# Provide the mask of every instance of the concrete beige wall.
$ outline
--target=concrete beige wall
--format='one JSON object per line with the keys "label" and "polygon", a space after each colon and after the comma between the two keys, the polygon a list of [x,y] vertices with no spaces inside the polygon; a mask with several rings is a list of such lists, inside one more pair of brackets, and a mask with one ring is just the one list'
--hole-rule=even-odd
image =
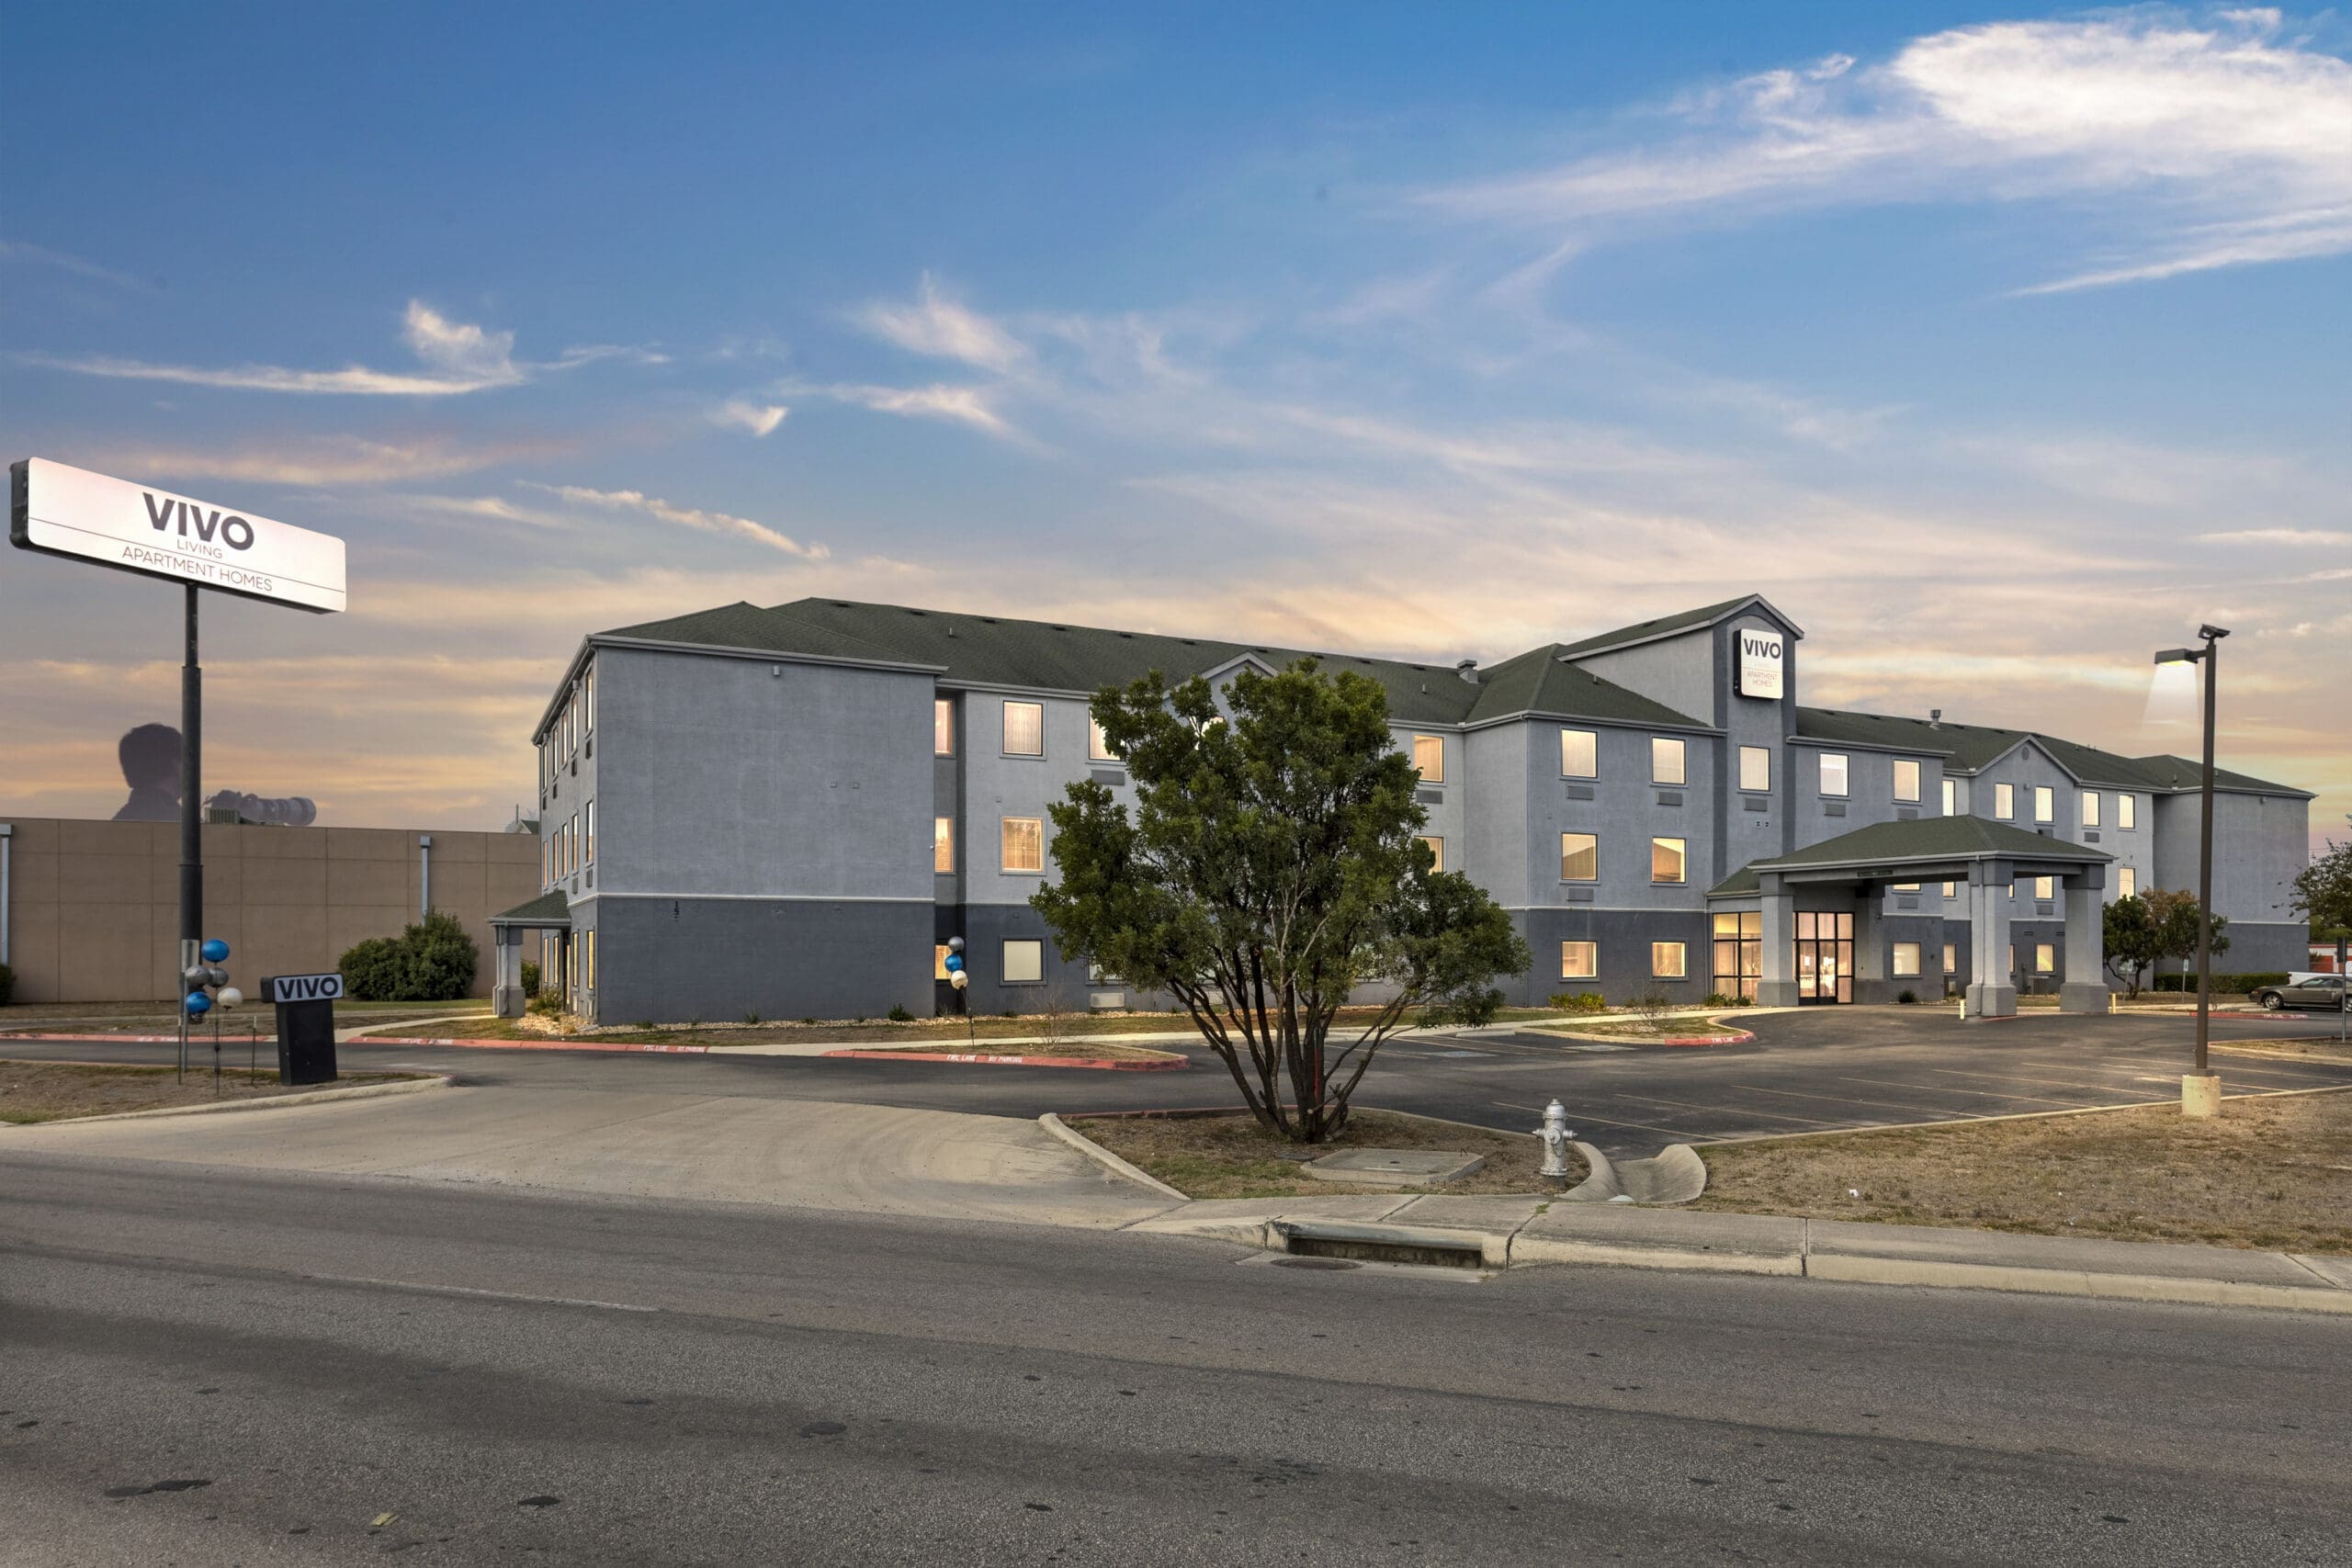
{"label": "concrete beige wall", "polygon": [[[173,824],[0,817],[10,828],[7,924],[17,1002],[169,1000],[176,994],[178,827]],[[206,894],[205,935],[230,942],[232,981],[253,996],[265,975],[329,972],[345,949],[367,937],[395,936],[419,916],[421,862],[416,829],[206,826],[201,829]],[[488,916],[534,897],[540,889],[537,839],[530,834],[432,831],[432,903],[463,920],[482,953],[472,994],[488,996],[495,969]]]}

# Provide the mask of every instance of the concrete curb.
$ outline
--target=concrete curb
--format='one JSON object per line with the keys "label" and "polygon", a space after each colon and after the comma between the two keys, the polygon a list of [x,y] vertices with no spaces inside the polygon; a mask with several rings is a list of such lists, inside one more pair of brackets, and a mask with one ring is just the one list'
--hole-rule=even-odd
{"label": "concrete curb", "polygon": [[965,1065],[994,1065],[1101,1070],[1154,1071],[1190,1069],[1191,1062],[1182,1056],[1158,1060],[1035,1056],[971,1053],[960,1054],[895,1050],[841,1049],[818,1053],[820,1058],[932,1062]]}
{"label": "concrete curb", "polygon": [[438,1047],[496,1050],[550,1050],[620,1054],[707,1054],[712,1047],[702,1044],[626,1043],[603,1043],[560,1040],[507,1040],[421,1037],[375,1036],[351,1039],[341,1043],[368,1046]]}
{"label": "concrete curb", "polygon": [[1129,1162],[1095,1144],[1068,1126],[1057,1114],[1049,1112],[1039,1117],[1039,1125],[1050,1134],[1111,1172],[1182,1203],[1192,1201],[1187,1195],[1143,1171]]}
{"label": "concrete curb", "polygon": [[46,1127],[64,1127],[167,1117],[299,1109],[320,1104],[456,1088],[454,1077],[435,1076],[401,1082],[358,1085],[280,1096],[81,1117],[61,1118],[35,1123],[0,1123],[9,1133],[34,1132]]}

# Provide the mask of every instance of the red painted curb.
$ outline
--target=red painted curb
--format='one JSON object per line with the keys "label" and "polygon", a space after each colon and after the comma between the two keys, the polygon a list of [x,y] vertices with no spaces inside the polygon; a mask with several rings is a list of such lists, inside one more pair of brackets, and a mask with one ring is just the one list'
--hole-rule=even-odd
{"label": "red painted curb", "polygon": [[1750,1032],[1739,1031],[1729,1034],[1702,1037],[1679,1037],[1650,1042],[1650,1043],[1669,1046],[1707,1046],[1732,1043],[1752,1043],[1757,1037]]}
{"label": "red painted curb", "polygon": [[848,1049],[820,1053],[823,1057],[952,1063],[965,1065],[994,1065],[1139,1071],[1187,1069],[1192,1064],[1182,1057],[1161,1061],[1029,1056],[979,1054],[958,1054]]}
{"label": "red painted curb", "polygon": [[511,1050],[555,1050],[625,1054],[706,1054],[712,1048],[704,1044],[591,1042],[562,1040],[511,1040],[373,1036],[357,1038],[343,1043],[347,1045],[419,1046]]}

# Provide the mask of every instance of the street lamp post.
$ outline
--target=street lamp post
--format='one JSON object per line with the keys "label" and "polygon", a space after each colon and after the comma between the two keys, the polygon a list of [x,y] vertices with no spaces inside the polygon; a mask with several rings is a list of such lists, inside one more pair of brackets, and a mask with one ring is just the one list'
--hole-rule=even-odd
{"label": "street lamp post", "polygon": [[2199,985],[2194,1070],[2183,1078],[2183,1112],[2190,1116],[2212,1116],[2220,1112],[2218,1076],[2209,1067],[2212,861],[2216,736],[2216,692],[2219,640],[2231,634],[2209,624],[2199,626],[2200,649],[2171,649],[2155,653],[2155,663],[2188,662],[2203,664],[2203,733],[2199,897],[2198,970]]}

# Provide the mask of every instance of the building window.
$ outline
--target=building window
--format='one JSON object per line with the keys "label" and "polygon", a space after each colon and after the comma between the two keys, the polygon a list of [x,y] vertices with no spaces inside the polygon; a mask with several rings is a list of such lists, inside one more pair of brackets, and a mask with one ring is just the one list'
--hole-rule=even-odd
{"label": "building window", "polygon": [[2055,946],[2050,943],[2039,943],[2035,949],[2035,964],[2037,973],[2044,975],[2053,974],[2055,969]]}
{"label": "building window", "polygon": [[582,679],[583,704],[586,734],[593,736],[596,722],[595,666],[593,659],[585,667]]}
{"label": "building window", "polygon": [[1042,704],[1007,701],[1003,703],[1002,731],[1002,750],[1009,755],[1043,756],[1042,718]]}
{"label": "building window", "polygon": [[581,839],[579,816],[575,813],[567,823],[567,874],[580,870],[580,848]]}
{"label": "building window", "polygon": [[582,988],[593,992],[595,983],[596,933],[593,928],[582,933]]}
{"label": "building window", "polygon": [[1918,893],[1922,887],[1920,883],[1894,884],[1894,892],[1902,893]]}
{"label": "building window", "polygon": [[1100,723],[1090,717],[1089,757],[1091,761],[1114,761],[1120,760],[1113,750]]}
{"label": "building window", "polygon": [[2097,828],[2100,826],[2100,795],[2095,791],[2086,791],[2081,797],[2081,825],[2086,828]]}
{"label": "building window", "polygon": [[954,754],[954,705],[952,699],[937,697],[934,701],[934,756],[950,756]]}
{"label": "building window", "polygon": [[1824,753],[1819,758],[1819,794],[1827,796],[1845,796],[1849,795],[1849,758],[1846,754]]}
{"label": "building window", "polygon": [[1713,988],[1719,994],[1754,998],[1760,977],[1761,959],[1761,912],[1715,913],[1712,918],[1713,956]]}
{"label": "building window", "polygon": [[1893,781],[1894,799],[1898,802],[1917,803],[1921,796],[1921,784],[1920,764],[1915,760],[1896,759],[1893,765]]}
{"label": "building window", "polygon": [[2118,892],[2120,897],[2136,897],[2136,870],[2130,866],[2122,866],[2118,870]]}
{"label": "building window", "polygon": [[1952,899],[1956,895],[1956,888],[1957,885],[1953,882],[1947,881],[1941,885],[1941,895],[1946,899]]}
{"label": "building window", "polygon": [[1444,851],[1444,841],[1442,837],[1425,836],[1419,838],[1418,841],[1429,850],[1432,858],[1431,873],[1441,873],[1445,870]]}
{"label": "building window", "polygon": [[1441,784],[1444,782],[1444,757],[1442,738],[1434,736],[1417,735],[1412,738],[1412,753],[1415,765],[1424,784]]}
{"label": "building window", "polygon": [[1947,778],[1941,781],[1941,801],[1942,814],[1948,817],[1957,815],[1956,797],[1956,781]]}
{"label": "building window", "polygon": [[1679,884],[1686,881],[1687,841],[1679,838],[1653,838],[1653,884]]}
{"label": "building window", "polygon": [[1686,743],[1679,739],[1652,738],[1653,784],[1680,785],[1686,782]]}
{"label": "building window", "polygon": [[1687,948],[1683,942],[1654,942],[1651,945],[1651,974],[1654,978],[1683,979],[1687,973]]}
{"label": "building window", "polygon": [[2008,972],[2013,980],[2018,973],[2017,950],[2016,946],[2012,942],[2007,948]]}
{"label": "building window", "polygon": [[1958,974],[1958,952],[1956,944],[1947,943],[1942,946],[1942,972],[1947,976],[1954,976]]}
{"label": "building window", "polygon": [[2034,786],[2034,820],[2041,825],[2054,823],[2054,790],[2050,786]]}
{"label": "building window", "polygon": [[1566,979],[1592,979],[1597,977],[1597,943],[1592,942],[1564,941],[1561,944],[1561,978]]}
{"label": "building window", "polygon": [[934,873],[952,874],[956,869],[953,841],[953,818],[945,817],[934,818]]}
{"label": "building window", "polygon": [[1563,881],[1578,882],[1598,881],[1597,836],[1587,833],[1564,832],[1561,837],[1561,877]]}
{"label": "building window", "polygon": [[1042,941],[1034,939],[1007,939],[1002,942],[1001,981],[1009,984],[1042,981]]}
{"label": "building window", "polygon": [[1560,731],[1561,772],[1564,776],[1575,778],[1597,778],[1597,732],[1565,728]]}
{"label": "building window", "polygon": [[2117,826],[2119,829],[2133,829],[2136,826],[2136,796],[2129,792],[2117,795]]}
{"label": "building window", "polygon": [[2037,900],[2047,901],[2054,897],[2054,878],[2050,876],[2039,876],[2034,879],[2034,896]]}
{"label": "building window", "polygon": [[1770,789],[1771,752],[1765,747],[1741,746],[1739,752],[1739,788],[1745,792],[1764,793]]}
{"label": "building window", "polygon": [[583,804],[584,828],[583,863],[593,865],[595,858],[596,829],[595,802],[592,798]]}
{"label": "building window", "polygon": [[2015,814],[2014,798],[2014,786],[2007,783],[1997,783],[1994,787],[1994,817],[2002,820],[2013,819]]}
{"label": "building window", "polygon": [[1002,821],[1001,868],[1006,873],[1042,873],[1044,866],[1042,818],[1004,818]]}
{"label": "building window", "polygon": [[934,943],[934,973],[933,977],[935,981],[947,981],[951,976],[946,964],[951,950],[946,943]]}
{"label": "building window", "polygon": [[1892,944],[1891,960],[1891,974],[1896,977],[1917,977],[1921,973],[1922,948],[1920,943],[1914,942],[1898,942]]}

